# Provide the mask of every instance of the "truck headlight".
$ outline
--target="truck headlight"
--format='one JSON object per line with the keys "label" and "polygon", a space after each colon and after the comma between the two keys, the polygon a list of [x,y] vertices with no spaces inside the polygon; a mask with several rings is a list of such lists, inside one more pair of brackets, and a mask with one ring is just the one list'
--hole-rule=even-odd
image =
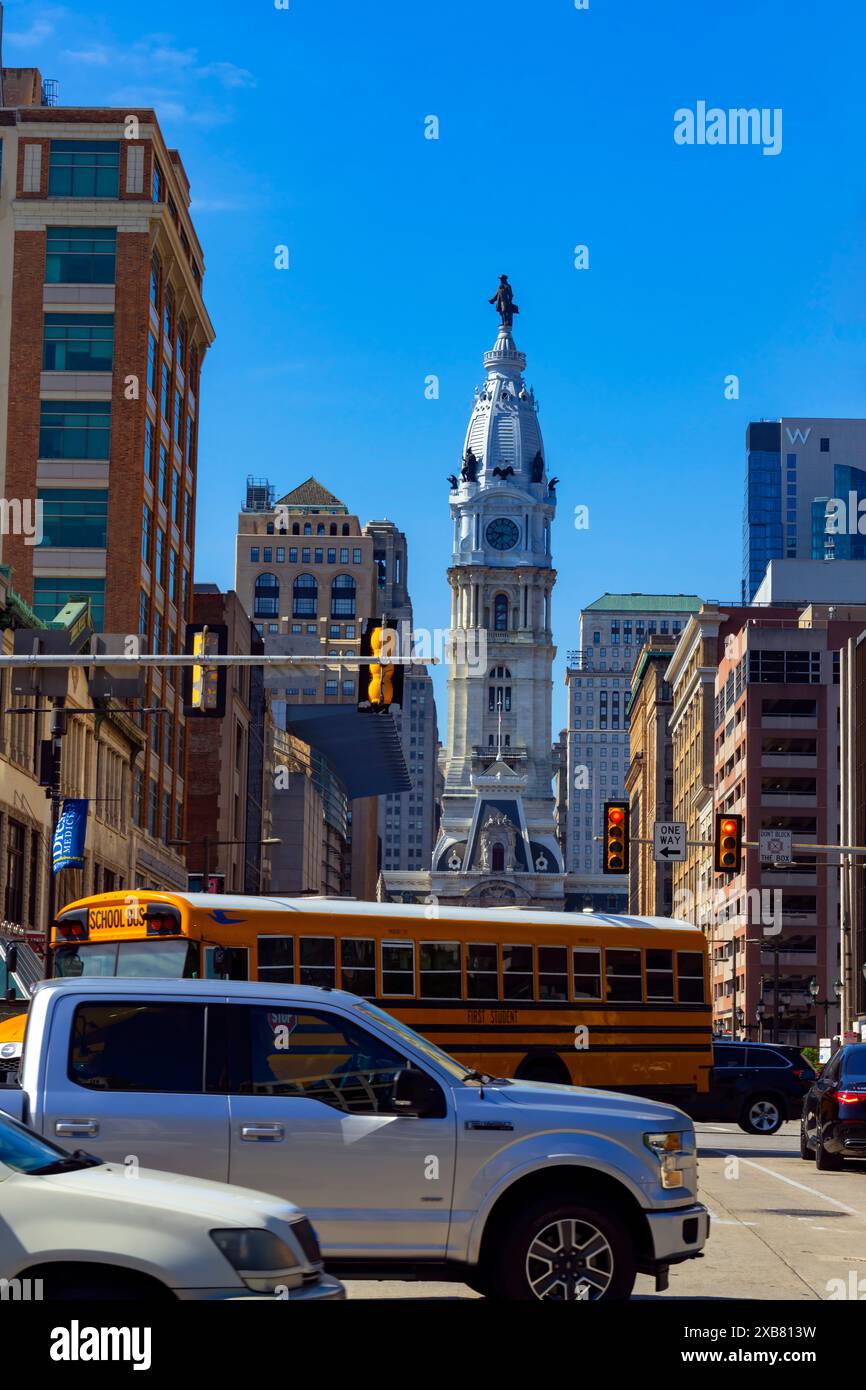
{"label": "truck headlight", "polygon": [[258,1292],[273,1293],[278,1286],[287,1282],[298,1283],[299,1261],[281,1238],[266,1229],[250,1228],[211,1230],[211,1237],[247,1287]]}
{"label": "truck headlight", "polygon": [[685,1142],[687,1136],[682,1131],[644,1133],[644,1143],[658,1158],[661,1170],[660,1175],[661,1186],[667,1190],[684,1186],[684,1174],[677,1164],[677,1156],[688,1152]]}

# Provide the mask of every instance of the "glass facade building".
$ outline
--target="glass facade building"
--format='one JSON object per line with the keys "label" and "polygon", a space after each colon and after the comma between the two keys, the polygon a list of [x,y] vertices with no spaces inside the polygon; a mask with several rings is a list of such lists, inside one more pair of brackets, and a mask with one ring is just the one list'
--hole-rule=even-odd
{"label": "glass facade building", "polygon": [[749,426],[747,433],[747,457],[743,525],[743,602],[750,603],[763,578],[769,561],[783,557],[781,429],[779,423],[761,422]]}

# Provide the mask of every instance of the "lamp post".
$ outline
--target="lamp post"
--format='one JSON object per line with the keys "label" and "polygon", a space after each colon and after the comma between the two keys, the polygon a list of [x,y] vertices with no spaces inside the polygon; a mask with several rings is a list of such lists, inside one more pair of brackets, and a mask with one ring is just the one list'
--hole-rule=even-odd
{"label": "lamp post", "polygon": [[[193,844],[201,844],[203,849],[203,875],[202,892],[210,893],[210,849],[225,846],[246,846],[249,842],[245,839],[237,839],[219,840],[206,836],[199,840],[179,839],[173,839],[166,842],[173,846],[189,846]],[[283,843],[279,837],[266,837],[257,842],[262,847],[277,845]]]}
{"label": "lamp post", "polygon": [[744,1030],[745,1017],[745,1013],[742,1007],[738,1005],[735,1010],[735,1021],[738,1034],[742,1034]]}
{"label": "lamp post", "polygon": [[[843,987],[842,980],[837,980],[834,985],[834,998],[819,999],[819,984],[816,977],[812,977],[807,988],[816,1008],[823,1007],[824,1014],[823,1037],[829,1036],[829,1019],[828,1012],[831,1005],[838,1004],[841,998]],[[866,975],[866,967],[864,967],[864,975]]]}
{"label": "lamp post", "polygon": [[762,999],[756,1006],[755,1013],[759,1035],[759,1041],[763,1043],[763,1035],[765,1007]]}

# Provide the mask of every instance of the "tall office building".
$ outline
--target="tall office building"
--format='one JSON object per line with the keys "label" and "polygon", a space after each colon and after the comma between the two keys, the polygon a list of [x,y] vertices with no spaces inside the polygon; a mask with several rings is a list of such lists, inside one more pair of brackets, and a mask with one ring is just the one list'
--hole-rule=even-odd
{"label": "tall office building", "polygon": [[780,420],[749,423],[746,435],[747,462],[743,522],[742,602],[752,603],[771,559],[829,559],[846,560],[866,558],[866,535],[859,533],[857,509],[860,500],[866,501],[866,420],[785,417]]}
{"label": "tall office building", "polygon": [[625,779],[629,763],[628,706],[633,666],[649,636],[676,637],[701,603],[695,595],[605,594],[580,613],[580,649],[570,652],[566,678],[569,718],[566,756],[568,787],[566,889],[571,905],[606,911],[627,911],[628,878],[602,874],[600,837],[604,801],[625,798]]}
{"label": "tall office building", "polygon": [[[154,110],[47,106],[36,69],[4,69],[7,106],[0,110],[0,283],[0,375],[0,482],[4,499],[42,505],[42,539],[36,546],[20,531],[6,535],[4,553],[15,587],[41,618],[51,620],[72,595],[90,598],[96,630],[141,636],[154,652],[179,650],[191,611],[200,369],[214,334],[202,297],[203,255],[189,212],[190,188],[179,152],[166,146]],[[161,712],[137,716],[147,736],[147,751],[134,770],[133,814],[144,833],[136,883],[186,882],[183,863],[168,842],[183,835],[184,723],[176,670],[151,675],[144,704]]]}
{"label": "tall office building", "polygon": [[[395,711],[406,763],[412,782],[412,790],[389,793],[379,798],[379,821],[380,861],[383,872],[416,872],[429,867],[436,830],[436,782],[437,720],[433,683],[422,662],[405,669],[403,708]],[[377,582],[377,613],[401,624],[401,631],[411,633],[414,628],[413,609],[408,590],[408,553],[406,537],[390,520],[368,522],[362,530],[374,541],[373,557]]]}
{"label": "tall office building", "polygon": [[[290,740],[276,739],[278,755],[282,747],[286,760],[274,768],[273,830],[282,843],[271,851],[273,889],[283,890],[299,881],[297,844],[305,826],[313,824],[305,810],[311,801],[302,779],[313,778],[328,820],[319,855],[319,881],[330,888],[339,879],[342,891],[364,899],[375,898],[378,873],[378,797],[408,790],[409,782],[394,714],[383,717],[358,713],[358,668],[326,665],[328,656],[359,654],[363,622],[379,612],[378,567],[374,560],[375,536],[365,532],[345,503],[312,477],[277,500],[268,480],[249,477],[236,539],[235,590],[265,643],[265,651],[286,651],[308,658],[306,665],[286,668],[286,684],[274,690],[273,717],[276,726],[308,744],[310,757],[299,757]],[[344,863],[338,872],[333,862],[333,837],[345,845]]]}

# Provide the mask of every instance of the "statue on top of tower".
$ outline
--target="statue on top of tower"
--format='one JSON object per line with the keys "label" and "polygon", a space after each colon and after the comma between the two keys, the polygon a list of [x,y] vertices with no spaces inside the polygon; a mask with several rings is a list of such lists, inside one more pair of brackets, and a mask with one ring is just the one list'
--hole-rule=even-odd
{"label": "statue on top of tower", "polygon": [[513,315],[519,312],[519,308],[513,301],[513,291],[508,281],[508,276],[503,274],[500,278],[500,283],[494,295],[488,302],[494,305],[501,318],[502,326],[512,327]]}

